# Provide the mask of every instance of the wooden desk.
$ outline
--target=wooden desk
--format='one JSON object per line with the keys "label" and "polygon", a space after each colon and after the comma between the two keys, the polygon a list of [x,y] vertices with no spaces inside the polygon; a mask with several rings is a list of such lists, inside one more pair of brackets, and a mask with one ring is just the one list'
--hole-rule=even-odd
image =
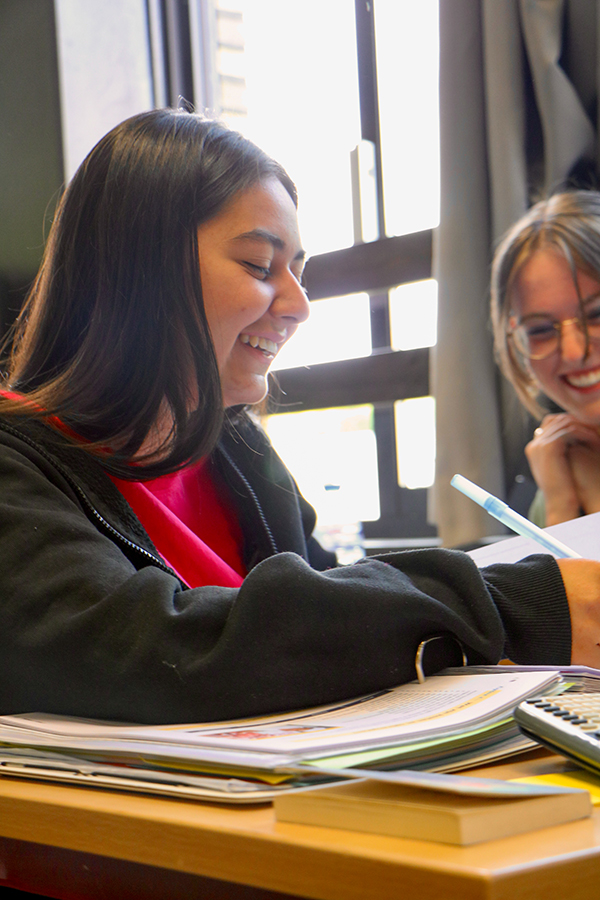
{"label": "wooden desk", "polygon": [[[149,898],[231,900],[260,900],[291,895],[326,900],[534,900],[586,900],[597,892],[600,876],[600,808],[591,819],[465,848],[276,822],[271,806],[232,808],[0,778],[0,883],[69,900],[78,896],[123,900]],[[478,770],[478,774],[505,777],[568,768],[563,761],[540,750],[514,764]]]}

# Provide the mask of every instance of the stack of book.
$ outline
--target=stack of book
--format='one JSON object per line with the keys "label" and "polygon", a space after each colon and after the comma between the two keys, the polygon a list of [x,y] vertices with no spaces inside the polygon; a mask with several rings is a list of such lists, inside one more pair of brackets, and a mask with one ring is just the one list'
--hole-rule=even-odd
{"label": "stack of book", "polygon": [[234,721],[179,725],[144,726],[33,714],[0,717],[0,774],[61,781],[233,803],[267,802],[285,791],[335,778],[348,769],[410,769],[450,772],[529,749],[535,744],[519,732],[511,712],[525,698],[565,690],[570,683],[556,670],[520,671],[509,666],[498,666],[480,673],[467,670],[430,677],[422,684],[415,682],[330,706]]}
{"label": "stack of book", "polygon": [[550,785],[520,784],[498,780],[414,772],[372,773],[366,778],[288,792],[275,798],[275,813],[278,821],[337,828],[460,845],[466,845],[502,838],[591,816],[592,806],[589,791]]}

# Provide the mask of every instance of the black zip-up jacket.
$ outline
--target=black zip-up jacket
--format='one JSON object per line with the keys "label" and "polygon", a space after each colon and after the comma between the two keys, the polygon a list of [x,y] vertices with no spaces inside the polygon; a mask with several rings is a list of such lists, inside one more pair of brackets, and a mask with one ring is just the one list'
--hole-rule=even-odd
{"label": "black zip-up jacket", "polygon": [[222,439],[212,458],[236,505],[245,537],[249,573],[240,589],[217,587],[186,588],[160,558],[141,524],[96,459],[41,422],[9,417],[0,419],[0,713],[46,712],[151,723],[225,719],[333,702],[415,679],[415,651],[421,639],[442,633],[458,637],[471,663],[494,662],[506,655],[518,662],[568,664],[571,638],[568,606],[558,567],[552,557],[539,555],[513,566],[499,565],[480,571],[465,553],[440,549],[387,554],[346,567],[323,568],[334,561],[310,538],[315,516],[262,432],[245,418]]}

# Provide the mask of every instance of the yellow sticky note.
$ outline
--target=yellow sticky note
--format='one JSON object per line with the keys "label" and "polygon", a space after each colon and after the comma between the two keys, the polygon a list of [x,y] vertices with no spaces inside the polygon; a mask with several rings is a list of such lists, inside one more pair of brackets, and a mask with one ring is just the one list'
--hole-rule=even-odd
{"label": "yellow sticky note", "polygon": [[512,781],[519,782],[537,784],[542,783],[572,788],[584,789],[589,791],[593,805],[600,805],[600,776],[596,776],[583,770],[564,773],[549,774],[511,779]]}

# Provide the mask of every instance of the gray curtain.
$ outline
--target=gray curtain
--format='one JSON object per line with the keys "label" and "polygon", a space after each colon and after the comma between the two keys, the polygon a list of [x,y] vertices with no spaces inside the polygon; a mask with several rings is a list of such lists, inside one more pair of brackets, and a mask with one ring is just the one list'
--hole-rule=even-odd
{"label": "gray curtain", "polygon": [[597,0],[440,0],[441,220],[434,242],[434,274],[439,282],[438,344],[432,356],[432,386],[437,408],[437,480],[431,492],[431,514],[445,546],[466,545],[504,530],[484,511],[449,486],[452,475],[457,471],[509,502],[518,495],[524,469],[523,448],[533,427],[511,389],[495,368],[489,322],[489,270],[494,244],[531,203],[565,186],[597,187]]}

